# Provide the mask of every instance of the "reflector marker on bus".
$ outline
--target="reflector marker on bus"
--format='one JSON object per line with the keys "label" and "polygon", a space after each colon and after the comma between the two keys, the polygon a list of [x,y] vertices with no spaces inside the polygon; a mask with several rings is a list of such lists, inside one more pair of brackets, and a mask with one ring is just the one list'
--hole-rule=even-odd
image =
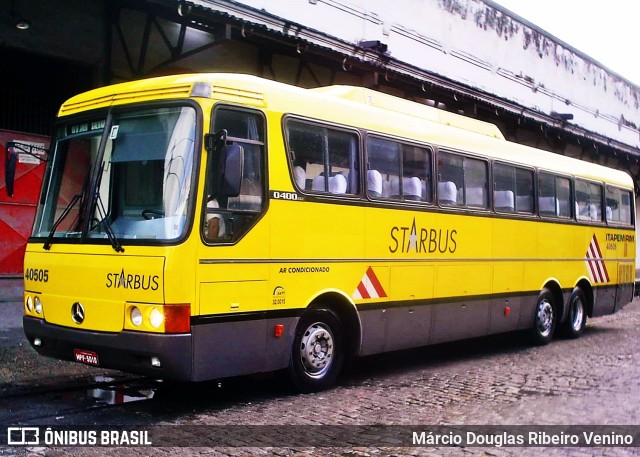
{"label": "reflector marker on bus", "polygon": [[367,271],[358,285],[352,296],[355,299],[359,299],[382,298],[387,296],[385,291],[371,267],[368,267]]}
{"label": "reflector marker on bus", "polygon": [[610,282],[610,278],[595,234],[594,234],[587,250],[585,257],[585,262],[591,278],[596,283],[606,283]]}

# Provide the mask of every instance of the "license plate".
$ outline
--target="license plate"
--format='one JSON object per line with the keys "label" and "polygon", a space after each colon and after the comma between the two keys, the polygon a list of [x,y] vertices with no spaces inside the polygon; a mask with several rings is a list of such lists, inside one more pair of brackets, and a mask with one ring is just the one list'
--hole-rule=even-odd
{"label": "license plate", "polygon": [[74,353],[75,361],[78,362],[89,365],[98,366],[99,362],[97,353],[91,351],[76,349],[74,349]]}

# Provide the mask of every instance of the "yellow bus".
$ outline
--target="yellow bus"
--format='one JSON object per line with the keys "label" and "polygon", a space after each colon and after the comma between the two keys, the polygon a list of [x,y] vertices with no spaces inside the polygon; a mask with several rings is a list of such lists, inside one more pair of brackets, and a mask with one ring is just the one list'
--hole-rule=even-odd
{"label": "yellow bus", "polygon": [[[243,74],[195,74],[154,78],[103,87],[71,98],[60,108],[32,233],[25,253],[25,333],[32,346],[42,355],[167,379],[197,381],[283,370],[301,392],[330,388],[349,358],[510,331],[526,330],[536,344],[547,344],[555,334],[579,337],[588,318],[613,313],[632,300],[635,266],[634,183],[626,173],[506,141],[496,126],[367,89],[343,86],[303,89]],[[7,147],[9,166],[18,153],[19,144]]]}

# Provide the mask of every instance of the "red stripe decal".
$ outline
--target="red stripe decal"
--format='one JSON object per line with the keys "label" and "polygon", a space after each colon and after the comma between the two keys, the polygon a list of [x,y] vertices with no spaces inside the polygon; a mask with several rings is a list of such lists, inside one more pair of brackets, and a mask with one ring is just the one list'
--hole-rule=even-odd
{"label": "red stripe decal", "polygon": [[371,282],[379,297],[385,297],[387,296],[383,288],[374,272],[371,267],[369,267],[366,273],[367,276]]}
{"label": "red stripe decal", "polygon": [[370,296],[366,289],[364,284],[362,283],[364,282],[360,282],[357,287],[357,289],[363,299],[366,298],[370,298]]}

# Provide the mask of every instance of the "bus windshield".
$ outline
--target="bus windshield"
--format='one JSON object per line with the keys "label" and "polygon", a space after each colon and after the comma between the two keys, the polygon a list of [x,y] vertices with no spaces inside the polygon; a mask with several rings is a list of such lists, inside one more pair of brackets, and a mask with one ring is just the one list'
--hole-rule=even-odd
{"label": "bus windshield", "polygon": [[192,107],[170,107],[126,111],[112,114],[112,118],[60,126],[58,131],[54,152],[49,164],[43,195],[39,206],[33,233],[33,237],[109,239],[116,244],[123,239],[173,240],[181,237],[186,226],[191,190],[194,144],[196,132],[196,113]]}

